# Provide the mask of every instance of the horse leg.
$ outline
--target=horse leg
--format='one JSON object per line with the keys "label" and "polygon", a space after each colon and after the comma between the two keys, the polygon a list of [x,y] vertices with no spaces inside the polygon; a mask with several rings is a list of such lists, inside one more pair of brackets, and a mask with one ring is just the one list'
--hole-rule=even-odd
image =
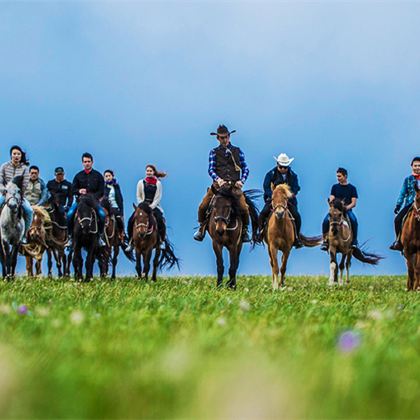
{"label": "horse leg", "polygon": [[236,289],[236,276],[238,265],[239,265],[238,260],[239,260],[238,255],[238,250],[236,246],[232,246],[229,250],[230,263],[229,272],[229,281],[227,285],[232,289]]}
{"label": "horse leg", "polygon": [[42,269],[41,265],[42,261],[42,253],[36,260],[35,264],[36,272],[36,276],[38,277],[42,276]]}
{"label": "horse leg", "polygon": [[25,257],[26,261],[26,265],[27,277],[33,277],[33,264],[32,257],[28,256]]}
{"label": "horse leg", "polygon": [[334,248],[330,246],[330,273],[328,285],[330,286],[334,285],[337,280],[337,265],[336,252],[335,248]]}
{"label": "horse leg", "polygon": [[218,243],[214,241],[213,242],[213,249],[216,256],[217,270],[217,287],[221,287],[223,282],[224,267],[223,263],[222,246]]}
{"label": "horse leg", "polygon": [[118,261],[119,249],[119,245],[115,246],[114,246],[113,250],[112,265],[112,271],[111,278],[114,279],[116,278],[116,268]]}
{"label": "horse leg", "polygon": [[148,276],[150,269],[150,265],[153,248],[149,248],[145,253],[144,256],[144,276],[146,281],[148,280]]}
{"label": "horse leg", "polygon": [[48,278],[52,278],[52,257],[53,251],[50,250],[52,249],[47,249],[47,272]]}
{"label": "horse leg", "polygon": [[350,269],[351,263],[352,253],[350,253],[347,255],[346,266],[346,283],[348,287],[350,284]]}
{"label": "horse leg", "polygon": [[347,254],[343,253],[342,256],[339,266],[340,273],[339,274],[339,285],[342,286],[343,284],[343,277],[345,265],[346,260],[347,256]]}
{"label": "horse leg", "polygon": [[6,277],[9,281],[11,278],[11,251],[10,247],[8,243],[3,241],[4,261],[5,261],[6,271]]}
{"label": "horse leg", "polygon": [[408,273],[407,284],[407,291],[409,291],[413,290],[414,282],[414,269],[413,258],[411,255],[407,255],[406,260],[407,269]]}
{"label": "horse leg", "polygon": [[290,249],[285,251],[284,250],[282,257],[282,264],[280,269],[281,279],[281,287],[285,287],[285,276],[287,265],[288,260],[290,253]]}
{"label": "horse leg", "polygon": [[153,261],[153,267],[152,280],[155,281],[157,280],[157,272],[159,264],[160,254],[161,256],[161,250],[159,244],[158,246],[155,250],[155,255]]}
{"label": "horse leg", "polygon": [[87,254],[85,264],[86,275],[85,276],[85,282],[90,282],[93,278],[93,267],[95,262],[96,248],[94,245],[92,248],[90,248]]}
{"label": "horse leg", "polygon": [[78,247],[76,247],[73,252],[73,262],[74,276],[75,280],[82,280],[82,264],[81,249]]}
{"label": "horse leg", "polygon": [[12,262],[11,269],[11,276],[13,280],[15,276],[15,274],[17,263],[17,259],[18,255],[19,245],[16,245],[12,247],[11,262]]}
{"label": "horse leg", "polygon": [[269,251],[270,262],[272,270],[272,286],[273,290],[278,290],[279,288],[279,283],[278,279],[279,271],[278,258],[277,260],[278,251],[277,247],[272,243],[271,244],[270,242],[268,251]]}
{"label": "horse leg", "polygon": [[141,277],[142,268],[141,265],[141,252],[137,250],[136,251],[136,269],[137,275],[140,280]]}

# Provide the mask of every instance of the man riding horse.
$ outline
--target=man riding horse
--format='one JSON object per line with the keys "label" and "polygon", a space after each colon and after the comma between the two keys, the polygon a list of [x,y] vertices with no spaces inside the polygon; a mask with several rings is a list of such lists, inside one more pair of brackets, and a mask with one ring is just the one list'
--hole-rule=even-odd
{"label": "man riding horse", "polygon": [[[104,196],[104,179],[101,173],[93,169],[93,156],[89,153],[84,153],[82,156],[82,164],[84,169],[75,175],[72,184],[72,191],[77,200],[84,195],[89,195],[95,200],[92,200],[95,210],[98,216],[98,223],[99,245],[101,247],[105,246],[104,235],[105,220],[106,214],[99,201]],[[69,237],[69,247],[72,248],[72,237],[74,222],[74,216],[77,208],[78,202],[74,202],[67,213],[67,217]]]}
{"label": "man riding horse", "polygon": [[276,167],[270,170],[265,176],[263,185],[264,191],[264,197],[265,205],[259,216],[259,236],[262,241],[263,233],[268,217],[272,210],[272,191],[277,185],[284,184],[288,185],[293,197],[288,199],[288,208],[294,220],[295,230],[295,239],[294,244],[295,248],[301,248],[303,245],[300,238],[301,222],[301,217],[298,211],[297,200],[296,196],[300,190],[297,174],[289,167],[295,158],[289,158],[286,153],[281,153],[278,157],[274,157],[277,163]]}
{"label": "man riding horse", "polygon": [[68,211],[73,203],[73,199],[72,184],[65,179],[65,172],[63,167],[56,167],[54,173],[55,171],[55,178],[47,182],[47,189],[50,194],[55,202],[59,205],[61,209]]}
{"label": "man riding horse", "polygon": [[249,171],[244,154],[240,148],[232,145],[230,142],[230,135],[237,130],[229,131],[225,125],[219,125],[216,133],[212,132],[211,135],[216,136],[220,144],[219,146],[211,150],[209,156],[209,165],[208,172],[213,181],[211,188],[209,188],[200,205],[198,211],[198,219],[200,226],[194,235],[194,239],[201,242],[205,236],[209,208],[215,193],[224,185],[228,183],[232,185],[232,192],[237,196],[243,225],[242,238],[242,242],[251,242],[248,230],[249,220],[249,210],[242,188],[248,177]]}
{"label": "man riding horse", "polygon": [[412,174],[405,178],[398,198],[394,212],[396,215],[394,223],[396,239],[389,249],[402,251],[403,247],[400,239],[403,222],[406,216],[411,209],[416,196],[416,192],[415,187],[420,188],[420,157],[416,157],[411,161]]}
{"label": "man riding horse", "polygon": [[[338,183],[333,185],[331,189],[329,200],[330,204],[335,198],[343,201],[345,208],[346,214],[350,222],[352,231],[353,239],[351,244],[352,248],[357,248],[358,244],[357,238],[358,230],[358,222],[356,217],[352,210],[356,206],[358,197],[356,187],[348,182],[348,171],[341,167],[337,169],[336,174]],[[329,212],[323,220],[322,229],[324,240],[323,244],[321,246],[321,250],[328,251],[328,242],[329,222],[330,216]]]}

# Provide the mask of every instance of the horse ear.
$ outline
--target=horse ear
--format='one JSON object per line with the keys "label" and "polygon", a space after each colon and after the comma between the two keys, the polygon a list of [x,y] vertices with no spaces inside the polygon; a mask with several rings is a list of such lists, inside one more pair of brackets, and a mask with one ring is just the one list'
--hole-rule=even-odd
{"label": "horse ear", "polygon": [[137,208],[137,207],[133,202],[133,207],[135,211]]}

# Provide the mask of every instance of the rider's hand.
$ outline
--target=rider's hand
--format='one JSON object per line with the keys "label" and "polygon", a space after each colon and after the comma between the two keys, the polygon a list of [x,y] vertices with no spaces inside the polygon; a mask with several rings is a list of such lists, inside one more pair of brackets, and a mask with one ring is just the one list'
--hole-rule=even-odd
{"label": "rider's hand", "polygon": [[237,181],[235,184],[236,187],[241,189],[243,186],[243,185],[242,181]]}
{"label": "rider's hand", "polygon": [[80,189],[79,192],[82,196],[83,195],[87,194],[87,190],[84,188],[82,189]]}
{"label": "rider's hand", "polygon": [[221,187],[226,183],[223,179],[219,178],[216,180],[216,181],[219,187]]}
{"label": "rider's hand", "polygon": [[397,205],[394,210],[394,214],[398,214],[400,210],[401,206]]}

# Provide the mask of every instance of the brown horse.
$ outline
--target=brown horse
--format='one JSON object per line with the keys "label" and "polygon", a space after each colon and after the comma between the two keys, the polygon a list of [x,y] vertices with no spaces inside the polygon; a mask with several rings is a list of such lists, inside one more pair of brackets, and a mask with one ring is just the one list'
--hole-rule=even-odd
{"label": "brown horse", "polygon": [[416,187],[416,197],[412,207],[405,220],[402,231],[401,237],[401,241],[403,245],[403,254],[406,260],[408,272],[407,287],[407,291],[414,290],[420,291],[420,190]]}
{"label": "brown horse", "polygon": [[[285,286],[285,277],[288,259],[295,240],[295,228],[291,214],[288,208],[288,201],[293,195],[287,184],[280,184],[274,188],[272,196],[272,212],[269,217],[264,235],[264,239],[268,246],[268,250],[272,269],[272,285],[274,290],[279,289],[279,286]],[[322,241],[322,236],[312,237],[307,237],[301,234],[300,237],[305,247],[314,247],[320,245]],[[278,262],[278,253],[279,249],[282,253],[282,263],[280,269]],[[280,285],[278,278],[280,270]]]}
{"label": "brown horse", "polygon": [[[237,193],[230,183],[228,186],[222,187],[216,191],[211,203],[209,221],[207,224],[207,229],[212,240],[213,249],[216,256],[217,268],[217,287],[221,287],[223,282],[224,267],[223,262],[223,247],[227,248],[230,257],[229,278],[227,286],[232,289],[236,289],[236,276],[239,263],[239,259],[242,248],[242,222],[238,200]],[[254,244],[257,240],[258,218],[258,212],[252,198],[258,193],[254,190],[244,191],[245,198],[248,206],[252,224],[253,235],[252,236]]]}
{"label": "brown horse", "polygon": [[[346,215],[346,211],[344,203],[340,199],[335,199],[329,202],[330,207],[329,212],[330,217],[329,222],[329,230],[328,235],[330,262],[330,268],[329,285],[331,286],[338,283],[343,286],[343,278],[344,268],[346,268],[346,282],[348,286],[350,282],[350,277],[349,273],[352,256],[364,263],[372,265],[377,265],[382,258],[375,254],[366,252],[358,247],[352,247],[353,236],[350,223]],[[342,258],[339,267],[337,265],[337,253],[342,253]],[[340,271],[340,278],[338,279],[338,267]]]}
{"label": "brown horse", "polygon": [[[153,250],[155,251],[153,262],[152,280],[156,282],[157,276],[157,270],[166,267],[171,268],[175,265],[179,266],[179,260],[174,254],[172,245],[166,237],[162,249],[161,242],[158,230],[157,222],[152,209],[147,203],[143,202],[136,207],[134,204],[132,241],[135,249],[136,259],[136,269],[138,278],[144,278],[147,282],[148,278]],[[143,261],[143,270],[142,268]]]}
{"label": "brown horse", "polygon": [[36,276],[42,276],[42,260],[44,252],[48,249],[47,241],[51,230],[51,220],[49,214],[43,207],[37,206],[32,206],[34,214],[31,226],[28,232],[28,245],[21,245],[21,250],[26,259],[26,268],[28,277],[34,277],[33,264],[33,260],[35,260],[35,264]]}

